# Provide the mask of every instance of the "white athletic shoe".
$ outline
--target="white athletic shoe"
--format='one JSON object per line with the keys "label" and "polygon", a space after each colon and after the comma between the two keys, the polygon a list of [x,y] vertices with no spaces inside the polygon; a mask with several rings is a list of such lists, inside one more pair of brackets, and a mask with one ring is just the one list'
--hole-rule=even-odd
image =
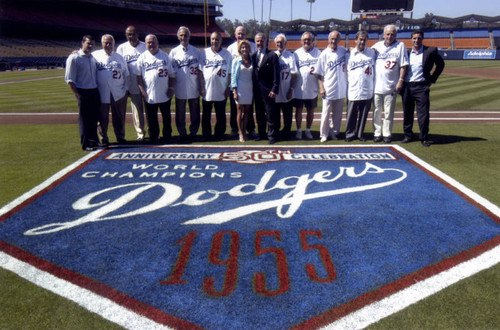
{"label": "white athletic shoe", "polygon": [[305,133],[305,138],[308,140],[312,140],[313,138],[312,134],[311,134],[310,130],[306,130]]}
{"label": "white athletic shoe", "polygon": [[322,138],[321,136],[320,142],[322,143],[326,142],[328,138],[324,136]]}
{"label": "white athletic shoe", "polygon": [[296,135],[296,139],[299,140],[303,139],[302,138],[302,133],[301,129],[297,129]]}

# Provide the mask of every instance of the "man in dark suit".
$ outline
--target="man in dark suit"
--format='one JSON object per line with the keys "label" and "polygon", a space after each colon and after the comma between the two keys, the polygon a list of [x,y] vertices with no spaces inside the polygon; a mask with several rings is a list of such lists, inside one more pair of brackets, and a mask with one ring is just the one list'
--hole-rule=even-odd
{"label": "man in dark suit", "polygon": [[419,138],[423,146],[429,147],[428,137],[429,127],[429,111],[430,107],[429,94],[431,84],[435,83],[445,67],[444,61],[435,47],[428,47],[423,45],[424,34],[422,30],[418,29],[412,32],[412,49],[408,50],[409,64],[403,87],[402,94],[404,117],[404,138],[401,143],[407,143],[412,141],[413,135],[412,129],[413,125],[415,105],[416,105],[417,118],[420,130]]}
{"label": "man in dark suit", "polygon": [[262,33],[257,33],[255,37],[255,43],[258,51],[251,56],[253,68],[254,80],[254,93],[255,109],[259,135],[261,139],[266,138],[265,134],[266,130],[266,122],[268,127],[267,137],[269,144],[273,144],[278,140],[280,127],[280,113],[275,104],[275,97],[279,92],[280,72],[279,59],[276,53],[268,50],[266,36]]}

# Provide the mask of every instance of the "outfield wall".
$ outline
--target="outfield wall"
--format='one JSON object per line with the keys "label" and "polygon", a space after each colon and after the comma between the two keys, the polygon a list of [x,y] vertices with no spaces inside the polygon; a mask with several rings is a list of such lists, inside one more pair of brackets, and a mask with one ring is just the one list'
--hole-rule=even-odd
{"label": "outfield wall", "polygon": [[439,50],[440,55],[446,60],[500,60],[500,52],[493,50],[485,50],[478,49],[474,50]]}

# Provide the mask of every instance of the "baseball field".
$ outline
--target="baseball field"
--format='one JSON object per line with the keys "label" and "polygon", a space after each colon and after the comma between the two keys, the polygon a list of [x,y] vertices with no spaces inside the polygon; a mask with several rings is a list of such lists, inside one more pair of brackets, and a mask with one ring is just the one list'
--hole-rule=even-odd
{"label": "baseball field", "polygon": [[[447,61],[444,73],[431,90],[431,105],[430,148],[423,148],[418,142],[402,145],[405,149],[459,182],[495,205],[500,205],[500,194],[497,184],[500,184],[500,107],[498,103],[500,92],[500,61]],[[0,72],[0,206],[6,205],[59,171],[86,155],[80,148],[75,112],[77,107],[74,97],[65,83],[62,70]],[[413,305],[372,324],[370,328],[419,329],[425,328],[446,329],[500,329],[500,314],[497,309],[500,302],[500,264],[464,279]],[[0,329],[45,329],[120,328],[116,324],[88,311],[74,302],[43,289],[0,267]],[[398,119],[394,125],[394,145],[402,139],[402,121]],[[284,146],[288,143],[299,146],[318,145],[320,140],[307,141],[302,140],[277,143]],[[136,136],[131,125],[127,123],[127,140],[134,141]],[[235,139],[222,142],[212,142],[205,145],[228,145],[239,144]],[[398,99],[396,119],[401,118],[401,103]],[[313,130],[318,137],[319,121],[314,121]],[[345,141],[328,141],[329,145],[345,145]],[[371,137],[371,118],[366,133]],[[260,145],[266,142],[247,142],[251,145]],[[369,146],[374,143],[369,139],[365,144]]]}

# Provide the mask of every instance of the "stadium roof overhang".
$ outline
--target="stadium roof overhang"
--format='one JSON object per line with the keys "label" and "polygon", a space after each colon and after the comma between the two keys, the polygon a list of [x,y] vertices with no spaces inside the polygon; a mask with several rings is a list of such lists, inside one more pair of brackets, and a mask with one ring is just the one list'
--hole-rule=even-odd
{"label": "stadium roof overhang", "polygon": [[394,24],[402,26],[408,26],[424,28],[454,29],[475,28],[496,28],[500,27],[500,16],[496,16],[492,17],[472,14],[454,18],[433,15],[428,13],[425,17],[417,19],[409,18],[398,15],[384,15],[373,18],[357,18],[349,21],[334,18],[318,21],[313,21],[302,19],[298,19],[286,22],[275,20],[270,20],[271,29],[276,30],[295,30],[299,31],[309,29],[319,31],[329,31],[335,29],[346,31],[352,31],[359,30],[360,28],[368,30],[377,29],[381,29],[388,24]]}

